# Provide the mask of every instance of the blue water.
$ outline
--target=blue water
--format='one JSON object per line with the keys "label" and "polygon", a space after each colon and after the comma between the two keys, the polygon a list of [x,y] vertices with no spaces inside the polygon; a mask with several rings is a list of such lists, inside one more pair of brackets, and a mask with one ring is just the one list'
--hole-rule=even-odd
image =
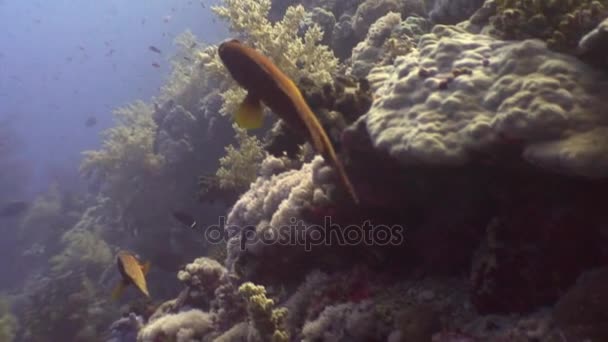
{"label": "blue water", "polygon": [[[0,21],[2,25],[0,32],[0,121],[10,120],[22,140],[17,155],[28,162],[33,171],[29,192],[34,193],[45,189],[55,177],[68,182],[75,180],[82,150],[98,148],[100,141],[99,131],[112,126],[111,110],[138,99],[148,100],[156,95],[170,73],[168,60],[175,49],[173,42],[175,36],[189,28],[202,42],[214,43],[227,37],[227,32],[219,22],[214,22],[210,11],[211,1],[191,0],[0,0]],[[97,117],[97,125],[87,128],[84,121],[92,116]],[[147,49],[151,44],[164,52],[160,55]],[[151,63],[158,63],[160,68],[153,67]]]}

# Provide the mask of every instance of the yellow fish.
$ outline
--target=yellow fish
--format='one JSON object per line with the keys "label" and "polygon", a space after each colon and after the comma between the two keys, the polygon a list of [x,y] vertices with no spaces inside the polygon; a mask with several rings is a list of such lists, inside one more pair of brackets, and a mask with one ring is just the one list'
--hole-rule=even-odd
{"label": "yellow fish", "polygon": [[112,292],[112,297],[115,301],[120,297],[124,290],[128,285],[132,284],[147,297],[150,297],[145,277],[151,267],[149,262],[142,264],[132,253],[125,251],[120,251],[117,255],[117,266],[122,278],[120,282]]}
{"label": "yellow fish", "polygon": [[235,120],[241,127],[249,129],[261,127],[263,122],[262,102],[283,119],[294,131],[303,133],[322,156],[331,163],[336,170],[342,183],[353,199],[355,203],[359,203],[358,197],[326,133],[319,121],[307,104],[298,88],[290,78],[286,75],[268,58],[254,49],[243,44],[237,40],[231,39],[220,44],[218,51],[221,60],[237,83],[248,92],[246,98],[237,110]]}

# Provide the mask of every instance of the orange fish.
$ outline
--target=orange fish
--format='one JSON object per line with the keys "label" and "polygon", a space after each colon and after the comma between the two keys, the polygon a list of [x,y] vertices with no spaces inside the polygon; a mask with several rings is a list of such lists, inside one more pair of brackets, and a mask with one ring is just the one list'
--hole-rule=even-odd
{"label": "orange fish", "polygon": [[268,58],[254,49],[243,44],[237,40],[231,39],[220,44],[218,51],[221,60],[237,83],[248,92],[245,99],[236,112],[235,119],[239,126],[249,129],[261,127],[263,122],[262,102],[285,121],[294,131],[303,133],[322,156],[331,163],[336,170],[342,183],[353,199],[355,203],[359,203],[358,197],[326,133],[319,121],[307,104],[298,88],[290,78],[286,75]]}
{"label": "orange fish", "polygon": [[115,288],[112,293],[112,297],[115,301],[120,297],[126,287],[132,284],[147,297],[150,297],[145,277],[151,267],[149,262],[142,264],[132,253],[125,251],[120,251],[117,255],[117,266],[122,278],[120,283]]}

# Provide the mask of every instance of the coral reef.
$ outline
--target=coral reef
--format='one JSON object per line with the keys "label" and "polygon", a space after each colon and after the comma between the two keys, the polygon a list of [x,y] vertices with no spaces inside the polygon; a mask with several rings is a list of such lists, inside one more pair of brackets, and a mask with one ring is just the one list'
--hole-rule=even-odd
{"label": "coral reef", "polygon": [[238,149],[231,145],[226,148],[226,156],[220,158],[220,167],[216,174],[220,188],[246,189],[252,181],[254,181],[258,172],[259,166],[265,155],[264,154],[261,143],[255,136],[248,136],[246,130],[239,128],[236,124],[232,126],[236,132],[235,137],[239,144]]}
{"label": "coral reef", "polygon": [[110,331],[108,339],[106,342],[119,342],[136,341],[137,335],[139,331],[143,325],[143,318],[131,312],[129,315],[120,319],[116,321],[111,324],[109,329]]}
{"label": "coral reef", "polygon": [[608,43],[608,19],[605,19],[594,29],[588,33],[579,41],[578,52],[579,57],[588,63],[601,68],[608,69],[608,59],[605,54],[603,49]]}
{"label": "coral reef", "polygon": [[356,12],[353,17],[352,26],[356,36],[359,39],[363,39],[368,32],[370,26],[380,18],[389,12],[396,12],[401,14],[404,18],[416,14],[422,16],[426,15],[425,5],[424,1],[416,0],[399,1],[393,0],[366,0],[358,7]]}
{"label": "coral reef", "polygon": [[[605,40],[605,1],[488,0],[479,10],[482,1],[308,0],[303,1],[223,0],[213,10],[237,37],[269,56],[294,81],[328,133],[362,199],[354,208],[329,166],[279,120],[269,131],[253,136],[233,126],[227,117],[245,95],[228,76],[218,59],[217,47],[201,44],[189,31],[177,37],[172,73],[158,97],[149,103],[137,102],[116,111],[118,125],[106,132],[101,149],[87,152],[81,170],[97,188],[84,210],[53,191],[36,201],[22,223],[23,234],[41,223],[60,228],[61,248],[51,248],[48,270],[30,278],[23,301],[13,304],[21,327],[16,336],[25,341],[44,341],[47,336],[66,341],[288,341],[544,341],[606,339],[605,291],[608,254],[605,194],[608,189],[608,122],[604,109],[608,91],[606,76],[587,64],[606,65],[600,44]],[[111,257],[117,247],[132,249],[153,263],[149,281],[154,300],[110,305],[105,286],[116,272]],[[177,209],[194,217],[203,234],[178,226],[170,216]],[[6,339],[2,329],[14,322],[0,310],[0,340]],[[360,233],[358,242],[346,232]],[[578,45],[577,57],[567,55]],[[198,179],[198,202],[193,198]]]}
{"label": "coral reef", "polygon": [[[362,115],[371,107],[372,95],[366,79],[357,79],[351,76],[345,77],[340,76],[334,78],[332,82],[320,85],[307,78],[302,78],[298,85],[307,103],[316,115],[328,135],[335,149],[339,152],[341,141],[341,135],[344,129]],[[270,154],[279,158],[285,155],[292,159],[298,159],[303,147],[306,142],[302,136],[294,132],[280,119],[264,137],[264,149]]]}
{"label": "coral reef", "polygon": [[[329,48],[318,43],[323,39],[323,33],[318,25],[313,25],[304,33],[302,37],[298,36],[300,23],[306,18],[307,13],[302,5],[287,8],[285,15],[280,22],[272,23],[267,19],[271,4],[270,0],[224,0],[221,6],[213,7],[214,12],[221,18],[227,21],[232,32],[236,34],[258,50],[272,59],[274,63],[292,79],[298,81],[301,77],[305,76],[319,83],[330,82],[331,74],[337,69],[338,61]],[[244,97],[242,91],[238,93],[234,90],[223,94],[224,102],[222,113],[234,113],[236,107]]]}
{"label": "coral reef", "polygon": [[493,148],[510,144],[514,141],[522,145],[523,156],[527,161],[540,167],[572,175],[594,178],[608,176],[608,167],[604,140],[606,127],[602,114],[604,93],[600,85],[606,81],[574,58],[551,52],[542,43],[535,41],[508,43],[484,36],[474,35],[454,27],[438,25],[421,40],[418,50],[396,61],[393,67],[372,71],[374,82],[376,100],[371,109],[361,120],[366,126],[374,145],[404,164],[461,165],[467,162],[478,152],[491,153]]}
{"label": "coral reef", "polygon": [[351,74],[358,77],[366,77],[370,70],[375,67],[393,63],[395,58],[409,53],[416,45],[421,35],[427,32],[430,25],[426,20],[420,17],[412,16],[409,17],[403,22],[399,13],[390,12],[380,18],[370,27],[365,40],[361,42],[353,49],[352,56],[352,65]]}
{"label": "coral reef", "polygon": [[336,18],[331,12],[319,7],[315,7],[308,13],[303,26],[303,32],[305,32],[311,27],[316,24],[320,27],[323,33],[323,37],[320,42],[320,44],[328,46],[332,40],[333,30],[336,23]]}
{"label": "coral reef", "polygon": [[[252,276],[264,276],[263,272],[255,269],[256,259],[259,265],[265,267],[267,272],[275,273],[282,269],[293,267],[288,264],[280,264],[282,259],[286,261],[292,258],[294,254],[301,254],[305,252],[303,247],[283,246],[279,243],[271,244],[265,242],[261,237],[278,238],[279,231],[299,222],[292,222],[302,215],[302,211],[305,207],[313,204],[318,205],[328,201],[329,197],[330,186],[328,182],[331,178],[331,169],[324,164],[322,157],[317,157],[310,163],[303,165],[301,169],[284,172],[286,165],[281,159],[270,156],[263,161],[260,172],[260,176],[251,186],[250,190],[243,195],[233,207],[227,218],[226,226],[232,236],[228,242],[228,251],[227,264],[250,280]],[[280,253],[281,249],[292,256],[279,259],[272,254]],[[272,266],[266,262],[259,264],[262,260],[275,260]],[[304,226],[303,234],[308,234]],[[246,262],[246,266],[241,263]]]}
{"label": "coral reef", "polygon": [[165,315],[149,322],[142,328],[137,337],[137,341],[144,342],[153,342],[161,340],[190,341],[196,340],[201,341],[208,334],[213,331],[213,316],[199,310],[193,309],[178,313]]}
{"label": "coral reef", "polygon": [[140,101],[114,111],[118,122],[116,126],[109,129],[104,133],[102,148],[96,151],[85,151],[83,161],[81,165],[81,171],[85,177],[92,178],[103,184],[103,192],[111,198],[114,206],[124,208],[129,206],[135,193],[139,192],[140,183],[143,178],[157,176],[161,171],[164,161],[162,157],[154,153],[153,146],[157,126],[153,119],[153,107]]}
{"label": "coral reef", "polygon": [[497,14],[491,18],[491,23],[496,30],[495,34],[504,39],[519,39],[538,38],[547,42],[549,48],[563,52],[571,52],[575,50],[581,37],[594,28],[608,16],[608,2],[601,0],[563,1],[543,0],[535,1],[513,0],[496,0]]}
{"label": "coral reef", "polygon": [[289,336],[284,327],[283,322],[287,313],[286,308],[274,308],[274,301],[266,297],[266,291],[264,287],[248,282],[243,284],[239,288],[239,292],[244,296],[247,301],[247,309],[254,328],[258,335],[258,339],[264,341],[281,342],[285,342],[289,341]]}
{"label": "coral reef", "polygon": [[106,296],[94,285],[88,277],[80,272],[69,272],[38,281],[36,289],[28,295],[28,300],[19,316],[21,323],[19,340],[32,341],[47,341],[50,335],[54,339],[66,341],[103,341],[102,337],[107,325],[117,313],[105,300]]}
{"label": "coral reef", "polygon": [[428,16],[431,21],[435,24],[456,24],[462,21],[469,19],[472,14],[484,4],[484,0],[434,0],[433,4]]}

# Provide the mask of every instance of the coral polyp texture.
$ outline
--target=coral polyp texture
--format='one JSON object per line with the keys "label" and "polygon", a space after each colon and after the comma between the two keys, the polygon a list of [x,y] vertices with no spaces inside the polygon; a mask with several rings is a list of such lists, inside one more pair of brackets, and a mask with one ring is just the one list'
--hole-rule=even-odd
{"label": "coral polyp texture", "polygon": [[[282,246],[265,243],[261,238],[265,234],[278,234],[281,229],[296,224],[304,209],[312,204],[319,205],[329,202],[329,191],[334,187],[331,183],[333,172],[324,162],[322,158],[318,156],[298,170],[288,170],[289,164],[279,158],[269,156],[262,163],[260,175],[250,188],[234,205],[227,218],[226,224],[232,237],[228,243],[228,253],[227,264],[233,267],[238,267],[238,263],[244,255],[262,256],[266,259],[268,254],[273,254]],[[289,254],[303,252],[303,246],[292,248],[288,246],[285,251]],[[245,238],[251,234],[259,238],[250,241]],[[277,268],[289,266],[276,264]]]}
{"label": "coral polyp texture", "polygon": [[566,52],[572,51],[577,45],[581,37],[597,25],[608,16],[608,0],[537,0],[533,1],[523,0],[496,0],[496,14],[491,21],[499,36],[505,39],[520,39],[537,38],[546,41],[551,49]]}
{"label": "coral polyp texture", "polygon": [[497,145],[520,144],[526,161],[544,168],[572,175],[595,178],[608,176],[608,139],[605,133],[608,128],[603,102],[608,94],[607,82],[604,76],[572,57],[552,52],[540,41],[507,42],[480,35],[474,35],[456,27],[437,25],[431,33],[422,37],[417,49],[404,57],[397,58],[393,66],[375,69],[370,74],[377,98],[368,114],[363,118],[373,144],[403,164],[464,165],[478,152],[491,153]]}

